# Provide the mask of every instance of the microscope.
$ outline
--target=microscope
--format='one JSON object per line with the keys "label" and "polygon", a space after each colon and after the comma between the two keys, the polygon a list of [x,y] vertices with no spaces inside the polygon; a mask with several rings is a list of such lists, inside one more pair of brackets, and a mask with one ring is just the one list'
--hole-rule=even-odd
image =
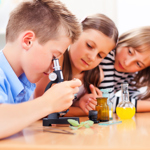
{"label": "microscope", "polygon": [[[73,119],[79,122],[79,118],[77,117],[62,117],[70,110],[68,109],[65,111],[55,113],[49,114],[48,117],[44,118],[43,119],[43,126],[51,126],[53,124],[68,124],[70,123],[66,120],[71,119]],[[53,66],[54,71],[51,74],[50,72],[49,79],[51,80],[48,84],[45,90],[46,92],[52,85],[52,84],[61,82],[65,81],[63,79],[62,69],[61,71],[59,64],[59,60],[57,58],[53,58],[52,62],[53,61],[54,68]]]}

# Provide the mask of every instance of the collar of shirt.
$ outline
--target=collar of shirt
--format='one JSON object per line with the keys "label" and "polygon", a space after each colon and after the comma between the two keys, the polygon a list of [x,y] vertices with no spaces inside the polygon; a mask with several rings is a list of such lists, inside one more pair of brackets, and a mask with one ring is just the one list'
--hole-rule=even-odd
{"label": "collar of shirt", "polygon": [[[12,91],[13,97],[16,97],[24,88],[23,84],[20,82],[22,82],[28,87],[29,87],[33,84],[29,82],[24,73],[18,78],[17,76],[11,67],[3,53],[3,51],[0,51],[0,69],[1,67],[4,72],[8,81],[9,81],[11,85],[11,89]],[[35,84],[32,85],[35,87]]]}

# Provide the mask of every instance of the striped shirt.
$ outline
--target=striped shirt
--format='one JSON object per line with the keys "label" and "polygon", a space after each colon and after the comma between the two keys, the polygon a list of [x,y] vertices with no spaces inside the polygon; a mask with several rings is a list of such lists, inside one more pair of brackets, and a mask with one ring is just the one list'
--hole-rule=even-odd
{"label": "striped shirt", "polygon": [[131,87],[131,83],[134,81],[131,81],[134,77],[137,74],[135,73],[129,73],[119,72],[114,68],[115,56],[115,50],[113,50],[106,56],[100,64],[100,66],[103,70],[104,74],[104,79],[101,83],[99,87],[101,89],[111,89],[110,92],[110,99],[113,103],[113,109],[115,113],[116,107],[121,101],[121,97],[115,96],[115,93],[121,90],[121,84],[126,82],[127,83],[128,83],[129,96],[129,100],[135,105],[136,108],[137,104],[137,101],[138,97],[137,97],[140,93],[138,89],[135,87]]}

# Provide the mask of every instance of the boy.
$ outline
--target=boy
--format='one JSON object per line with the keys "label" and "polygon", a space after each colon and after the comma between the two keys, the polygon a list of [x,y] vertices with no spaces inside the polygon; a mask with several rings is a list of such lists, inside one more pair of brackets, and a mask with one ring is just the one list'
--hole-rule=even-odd
{"label": "boy", "polygon": [[81,31],[80,26],[77,21],[74,15],[71,14],[62,3],[56,0],[34,0],[29,2],[24,2],[17,7],[11,14],[7,27],[6,32],[6,45],[0,53],[0,121],[0,138],[6,137],[16,133],[35,121],[49,114],[54,112],[58,112],[68,108],[72,103],[74,97],[74,93],[78,93],[78,87],[82,83],[78,80],[68,81],[57,84],[45,92],[42,96],[31,101],[28,101],[35,88],[35,83],[41,79],[44,75],[48,75],[52,70],[52,61],[53,57],[60,57],[65,51],[69,45],[77,39]]}

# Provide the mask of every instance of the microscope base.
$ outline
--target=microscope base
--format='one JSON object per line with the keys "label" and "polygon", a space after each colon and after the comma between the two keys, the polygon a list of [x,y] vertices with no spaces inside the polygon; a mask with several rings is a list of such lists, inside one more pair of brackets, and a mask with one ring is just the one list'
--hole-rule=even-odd
{"label": "microscope base", "polygon": [[43,126],[51,126],[53,124],[68,124],[70,123],[66,120],[70,119],[73,119],[79,122],[80,124],[79,119],[78,117],[60,117],[56,119],[44,118],[43,119]]}

